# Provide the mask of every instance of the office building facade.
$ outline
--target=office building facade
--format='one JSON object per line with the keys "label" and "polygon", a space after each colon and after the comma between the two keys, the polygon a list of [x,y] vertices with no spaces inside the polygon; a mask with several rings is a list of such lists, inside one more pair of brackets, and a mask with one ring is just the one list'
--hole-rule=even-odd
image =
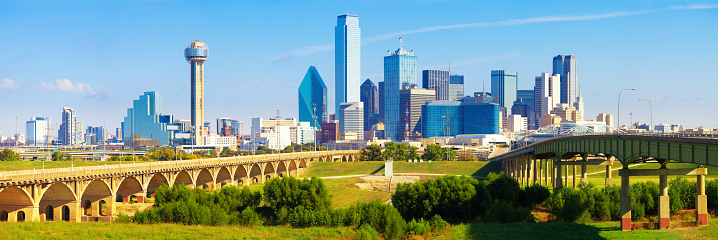
{"label": "office building facade", "polygon": [[422,106],[422,138],[449,136],[454,136],[462,134],[498,134],[500,130],[500,114],[498,104],[488,103],[458,102],[459,101],[431,101]]}
{"label": "office building facade", "polygon": [[77,134],[77,119],[76,112],[74,109],[67,107],[63,108],[61,124],[58,131],[58,139],[62,145],[73,145],[78,144],[77,139],[78,139]]}
{"label": "office building facade", "polygon": [[26,145],[33,146],[44,146],[48,144],[50,136],[49,137],[50,125],[51,125],[49,117],[33,117],[28,121],[26,121]]}
{"label": "office building facade", "polygon": [[560,104],[560,75],[552,75],[547,72],[543,72],[540,76],[535,76],[534,97],[534,119],[533,128],[535,129],[542,126],[543,122],[542,118],[549,113],[558,104]]}
{"label": "office building facade", "polygon": [[361,102],[363,103],[364,111],[364,131],[369,131],[372,125],[378,123],[379,102],[378,93],[378,89],[376,85],[368,78],[361,86]]}
{"label": "office building facade", "polygon": [[360,83],[361,49],[361,29],[359,26],[359,21],[358,16],[354,15],[345,14],[337,17],[337,24],[335,28],[335,113],[337,112],[341,103],[350,102],[359,102],[360,98],[359,87]]}
{"label": "office building facade", "polygon": [[399,109],[400,91],[402,89],[416,88],[417,82],[417,58],[412,51],[410,52],[404,50],[400,40],[400,48],[393,52],[390,51],[388,55],[384,57],[384,123],[386,128],[385,137],[393,139],[400,139],[403,132],[398,131],[401,123],[400,118],[401,114]]}
{"label": "office building facade", "polygon": [[400,111],[401,115],[400,120],[399,128],[399,132],[404,133],[396,140],[405,140],[419,138],[421,137],[422,125],[421,118],[422,114],[421,110],[423,105],[427,102],[431,101],[435,101],[436,98],[435,89],[404,89],[400,91]]}
{"label": "office building facade", "polygon": [[496,98],[500,107],[503,107],[510,110],[512,106],[514,101],[516,101],[517,85],[518,73],[514,71],[500,70],[491,70],[491,93],[492,97]]}
{"label": "office building facade", "polygon": [[340,104],[339,112],[337,113],[338,123],[338,132],[343,133],[352,132],[357,134],[357,139],[363,139],[364,126],[363,119],[364,116],[363,111],[363,104],[360,102],[349,102]]}
{"label": "office building facade", "polygon": [[435,91],[436,95],[435,94],[436,100],[450,100],[450,77],[449,71],[437,70],[422,70],[422,85],[424,89],[431,89]]}
{"label": "office building facade", "polygon": [[314,66],[310,66],[298,89],[299,121],[304,122],[309,122],[312,127],[321,128],[320,124],[328,120],[327,97],[326,86],[318,72]]}
{"label": "office building facade", "polygon": [[217,121],[217,133],[218,135],[227,137],[228,136],[241,136],[243,133],[243,129],[242,122],[238,120],[235,120],[227,118],[218,118]]}
{"label": "office building facade", "polygon": [[553,75],[560,74],[560,103],[569,104],[574,104],[578,99],[578,85],[576,67],[576,55],[558,55],[553,58]]}
{"label": "office building facade", "polygon": [[378,83],[378,122],[384,123],[385,122],[384,118],[385,110],[385,103],[384,105],[385,97],[385,86],[384,81],[382,81]]}
{"label": "office building facade", "polygon": [[[127,109],[127,113],[122,124],[124,143],[125,147],[143,147],[166,146],[173,144],[174,136],[175,132],[168,130],[168,124],[172,124],[173,118],[171,115],[162,115],[162,103],[160,93],[152,91],[146,92],[142,95],[137,100],[133,100],[132,108]],[[203,138],[198,145],[203,144],[204,140]],[[175,126],[179,131],[179,124]]]}
{"label": "office building facade", "polygon": [[450,76],[449,85],[449,100],[457,101],[465,97],[464,94],[464,76],[462,75],[452,75]]}

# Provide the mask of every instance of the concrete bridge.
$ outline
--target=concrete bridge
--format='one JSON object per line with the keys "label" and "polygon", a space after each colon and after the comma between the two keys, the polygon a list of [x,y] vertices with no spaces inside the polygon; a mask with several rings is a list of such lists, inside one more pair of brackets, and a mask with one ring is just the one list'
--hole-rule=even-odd
{"label": "concrete bridge", "polygon": [[160,185],[176,186],[182,184],[188,186],[212,190],[231,185],[248,185],[254,183],[262,183],[271,178],[287,176],[297,176],[312,162],[339,162],[358,161],[358,151],[324,151],[248,156],[228,157],[192,160],[118,164],[88,167],[63,168],[6,172],[0,172],[0,221],[68,221],[72,222],[89,221],[110,221],[116,210],[116,202],[126,202],[133,200],[143,203],[146,194],[152,195]]}
{"label": "concrete bridge", "polygon": [[[555,188],[564,187],[564,176],[570,165],[573,169],[573,188],[577,185],[576,166],[581,166],[580,181],[586,181],[587,165],[606,165],[605,185],[612,185],[611,167],[615,161],[620,168],[619,173],[621,177],[621,226],[623,230],[631,230],[633,226],[631,222],[630,176],[659,176],[659,228],[668,228],[670,219],[667,175],[695,175],[698,192],[696,197],[697,221],[698,225],[707,225],[707,197],[705,193],[705,177],[708,169],[701,167],[690,169],[671,169],[668,164],[672,161],[712,166],[718,166],[718,137],[710,135],[687,135],[671,134],[649,135],[597,135],[578,135],[558,137],[536,143],[494,156],[489,160],[501,162],[503,171],[524,185],[535,184],[551,185]],[[628,169],[629,164],[641,161],[656,161],[656,169]]]}

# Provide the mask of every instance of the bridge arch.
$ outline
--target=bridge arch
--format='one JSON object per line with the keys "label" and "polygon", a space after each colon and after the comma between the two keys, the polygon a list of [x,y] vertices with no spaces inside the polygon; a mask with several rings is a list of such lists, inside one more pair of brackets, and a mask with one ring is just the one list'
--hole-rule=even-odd
{"label": "bridge arch", "polygon": [[289,163],[289,167],[288,165],[288,171],[290,176],[298,177],[298,174],[296,160],[291,160],[287,162]]}
{"label": "bridge arch", "polygon": [[148,182],[146,187],[148,195],[149,193],[153,198],[156,191],[156,189],[163,185],[169,186],[170,185],[168,180],[165,176],[164,174],[158,173],[152,176]]}
{"label": "bridge arch", "polygon": [[249,176],[248,174],[249,183],[262,183],[264,182],[262,178],[263,172],[259,164],[257,163],[255,163],[250,166]]}
{"label": "bridge arch", "polygon": [[305,168],[307,167],[307,163],[305,159],[301,159],[299,162],[299,164],[298,168]]}
{"label": "bridge arch", "polygon": [[118,187],[116,191],[117,199],[122,198],[122,202],[128,203],[132,200],[132,196],[136,197],[138,203],[144,203],[144,198],[145,192],[141,183],[133,176],[129,176],[124,178]]}
{"label": "bridge arch", "polygon": [[[51,216],[54,221],[60,220],[78,222],[80,219],[78,215],[80,215],[78,211],[79,209],[77,198],[73,190],[64,183],[62,182],[57,182],[50,185],[42,194],[39,204],[40,219],[47,219],[48,210],[52,210]],[[31,215],[29,219],[33,219]],[[76,211],[71,211],[72,208]],[[49,208],[46,206],[53,206]]]}
{"label": "bridge arch", "polygon": [[263,174],[264,178],[265,181],[270,179],[276,176],[277,174],[277,173],[274,166],[275,163],[274,163],[271,162],[266,164],[264,170]]}
{"label": "bridge arch", "polygon": [[230,173],[230,171],[225,167],[221,167],[217,172],[216,181],[215,179],[216,185],[215,187],[223,188],[222,187],[233,184],[232,183],[232,179]]}
{"label": "bridge arch", "polygon": [[277,164],[277,176],[280,177],[285,177],[289,174],[288,173],[287,169],[286,164],[288,161],[279,161]]}
{"label": "bridge arch", "polygon": [[184,170],[181,171],[176,174],[173,186],[178,186],[183,184],[184,185],[188,187],[194,187],[194,182],[191,175],[186,171]]}
{"label": "bridge arch", "polygon": [[199,188],[203,189],[212,190],[214,189],[214,179],[212,175],[208,169],[206,168],[205,168],[200,170],[197,176],[196,183],[196,187]]}
{"label": "bridge arch", "polygon": [[247,165],[238,165],[234,175],[234,179],[236,182],[238,186],[244,185],[248,185],[250,183],[248,174],[247,169],[246,170]]}
{"label": "bridge arch", "polygon": [[90,182],[85,188],[82,194],[81,199],[82,207],[84,211],[84,215],[96,217],[105,216],[114,212],[113,208],[109,210],[107,204],[101,204],[101,202],[112,202],[113,195],[111,190],[108,184],[104,181],[97,179]]}
{"label": "bridge arch", "polygon": [[[33,208],[34,204],[28,193],[24,190],[17,187],[10,187],[0,190],[0,221],[17,221],[17,215],[20,211],[30,213],[32,213]],[[32,220],[32,215],[28,217]]]}

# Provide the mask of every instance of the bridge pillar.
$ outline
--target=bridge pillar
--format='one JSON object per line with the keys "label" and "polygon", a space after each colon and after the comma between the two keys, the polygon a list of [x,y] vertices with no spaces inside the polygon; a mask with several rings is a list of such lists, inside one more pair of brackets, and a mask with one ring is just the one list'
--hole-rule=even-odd
{"label": "bridge pillar", "polygon": [[532,160],[533,172],[533,183],[534,185],[539,184],[539,177],[538,166],[537,161],[534,156],[529,155],[529,156]]}
{"label": "bridge pillar", "polygon": [[556,175],[555,188],[561,188],[563,185],[563,175],[562,170],[561,168],[563,167],[567,169],[567,166],[562,166],[560,161],[557,157],[555,164],[557,165],[556,170],[557,168]]}
{"label": "bridge pillar", "polygon": [[587,183],[587,165],[582,165],[581,168],[581,182],[585,184]]}
{"label": "bridge pillar", "polygon": [[605,183],[605,187],[608,187],[612,185],[612,168],[610,163],[609,161],[609,165],[606,165],[606,174]]}
{"label": "bridge pillar", "polygon": [[575,189],[577,186],[577,178],[576,169],[576,165],[572,165],[572,172],[573,188]]}
{"label": "bridge pillar", "polygon": [[548,167],[548,160],[544,159],[540,160],[543,162],[543,169],[544,173],[543,175],[544,185],[547,186],[548,186],[549,172]]}
{"label": "bridge pillar", "polygon": [[550,177],[551,186],[555,188],[556,186],[556,162],[555,157],[554,159],[550,159],[551,170]]}
{"label": "bridge pillar", "polygon": [[[631,226],[631,206],[630,185],[629,174],[621,174],[621,187],[620,204],[621,226],[622,231],[630,231],[632,227]],[[626,166],[624,166],[624,170],[627,170],[629,168]]]}
{"label": "bridge pillar", "polygon": [[659,207],[658,211],[659,219],[658,228],[661,229],[668,228],[670,221],[670,205],[668,191],[668,183],[666,171],[662,171],[659,177],[659,197],[658,201]]}
{"label": "bridge pillar", "polygon": [[696,217],[698,225],[708,225],[708,221],[707,200],[707,196],[705,192],[705,175],[697,175],[697,188],[696,205],[697,217]]}

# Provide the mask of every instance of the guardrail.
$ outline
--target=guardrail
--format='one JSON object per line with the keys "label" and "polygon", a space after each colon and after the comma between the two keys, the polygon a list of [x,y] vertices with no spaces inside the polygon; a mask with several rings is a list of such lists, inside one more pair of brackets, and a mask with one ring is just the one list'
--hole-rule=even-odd
{"label": "guardrail", "polygon": [[150,171],[181,168],[187,168],[225,164],[240,164],[289,159],[320,157],[341,154],[357,154],[358,151],[350,150],[344,151],[333,151],[307,152],[244,156],[226,157],[202,159],[169,161],[134,163],[122,163],[114,165],[109,165],[82,167],[76,167],[45,169],[22,170],[16,171],[0,172],[0,179],[6,179],[13,182],[28,181],[43,179],[49,179],[111,174],[144,171]]}

